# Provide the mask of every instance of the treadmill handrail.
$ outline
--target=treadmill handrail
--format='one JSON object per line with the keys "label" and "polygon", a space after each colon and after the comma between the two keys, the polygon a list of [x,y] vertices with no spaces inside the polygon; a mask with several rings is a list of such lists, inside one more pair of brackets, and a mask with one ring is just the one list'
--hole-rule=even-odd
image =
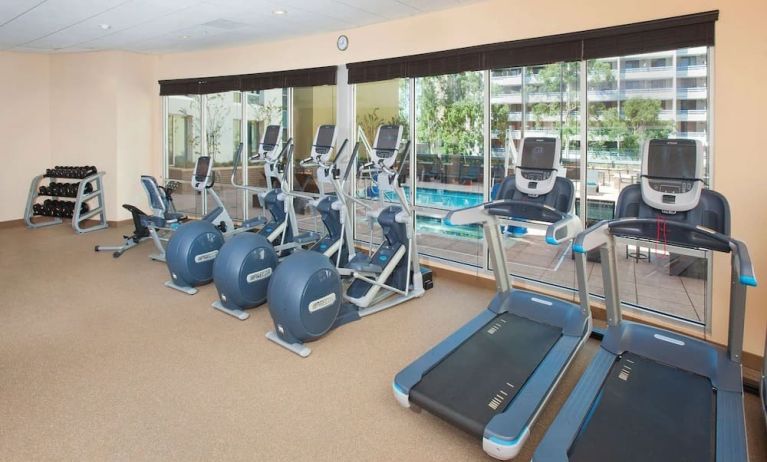
{"label": "treadmill handrail", "polygon": [[[560,211],[555,208],[545,204],[535,203],[519,200],[507,199],[503,199],[483,204],[489,213],[493,215],[511,217],[511,208],[515,206],[521,206],[535,208],[556,215],[559,221],[565,218],[569,215]],[[507,211],[503,209],[510,209]]]}
{"label": "treadmill handrail", "polygon": [[[748,249],[745,243],[732,237],[702,226],[670,221],[666,221],[663,226],[689,231],[707,237],[714,239],[724,244],[728,245],[735,258],[736,256],[739,264],[732,267],[737,270],[738,280],[740,284],[753,287],[757,286],[757,282],[753,265]],[[633,218],[614,221],[609,224],[610,227],[621,225],[642,224],[655,224],[655,219],[637,218]]]}
{"label": "treadmill handrail", "polygon": [[[745,320],[746,287],[758,285],[748,249],[745,243],[726,235],[701,226],[669,221],[665,221],[665,226],[699,234],[728,245],[731,253],[732,279],[730,293],[728,339],[727,351],[730,359],[737,362],[741,361]],[[624,226],[654,224],[657,220],[650,218],[623,218],[615,220],[606,220],[598,223],[579,234],[575,239],[573,247],[574,252],[584,254],[591,250],[602,248],[609,249],[608,254],[603,254],[602,268],[606,294],[606,302],[608,314],[608,324],[615,325],[621,322],[618,282],[616,274],[615,249],[615,240],[609,228]]]}
{"label": "treadmill handrail", "polygon": [[[516,200],[504,199],[487,202],[474,206],[449,211],[443,221],[449,225],[483,224],[489,222],[492,217],[504,217],[511,218],[508,213],[504,213],[503,209],[513,206],[528,206],[552,213],[559,217],[558,221],[551,223],[534,221],[514,218],[514,221],[527,224],[538,229],[546,229],[546,242],[552,245],[556,245],[573,238],[583,229],[579,218],[575,215],[564,213],[547,205]],[[565,229],[565,235],[561,236],[561,229]]]}

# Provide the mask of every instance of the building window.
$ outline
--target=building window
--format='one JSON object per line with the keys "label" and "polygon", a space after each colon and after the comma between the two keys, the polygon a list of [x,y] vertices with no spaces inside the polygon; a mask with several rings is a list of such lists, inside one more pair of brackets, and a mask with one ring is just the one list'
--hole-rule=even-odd
{"label": "building window", "polygon": [[[587,224],[606,218],[611,218],[616,200],[623,188],[639,181],[642,143],[649,138],[681,137],[698,139],[707,144],[708,139],[707,68],[696,70],[697,75],[689,76],[689,67],[706,62],[706,47],[665,52],[663,57],[658,57],[659,53],[652,53],[653,68],[662,60],[667,65],[677,58],[677,65],[669,79],[661,79],[631,75],[631,79],[618,84],[625,89],[642,89],[641,93],[637,91],[627,92],[609,101],[600,93],[589,91],[588,97],[589,103],[586,194],[588,207]],[[618,252],[618,268],[622,301],[634,306],[652,309],[667,315],[702,324],[706,322],[706,288],[709,274],[707,257],[691,257],[669,250],[664,245],[620,242]],[[602,283],[598,255],[592,255],[593,268],[590,272],[589,280],[592,291],[601,295]],[[595,60],[588,63],[591,67],[606,60]],[[640,56],[624,63],[637,62],[644,58]],[[666,93],[676,85],[677,93]],[[590,80],[596,77],[589,73]]]}

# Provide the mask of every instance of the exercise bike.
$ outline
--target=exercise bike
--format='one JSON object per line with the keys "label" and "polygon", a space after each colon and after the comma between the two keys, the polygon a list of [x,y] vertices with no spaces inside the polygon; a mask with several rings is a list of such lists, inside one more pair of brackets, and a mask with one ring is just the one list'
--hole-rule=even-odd
{"label": "exercise bike", "polygon": [[[368,254],[354,252],[354,241],[348,237],[347,245],[351,256],[347,264],[336,267],[330,260],[315,252],[297,253],[285,259],[274,271],[267,292],[267,298],[275,329],[265,334],[268,339],[302,357],[306,357],[312,352],[306,343],[320,338],[332,329],[423,295],[425,291],[415,237],[415,210],[410,206],[400,183],[400,177],[407,160],[410,144],[399,150],[403,128],[397,125],[383,125],[378,128],[376,138],[370,154],[370,161],[360,167],[359,172],[376,181],[381,207],[375,208],[344,192],[346,199],[367,206],[366,215],[382,228],[384,239],[375,251]],[[400,205],[386,205],[385,200],[391,200],[393,195]],[[401,153],[399,170],[394,168],[399,152]]]}
{"label": "exercise bike", "polygon": [[132,234],[123,236],[124,240],[121,245],[98,245],[93,249],[97,252],[111,251],[113,258],[119,258],[123,253],[148,239],[153,241],[157,252],[150,255],[151,259],[157,261],[165,261],[165,249],[162,242],[168,242],[168,235],[180,226],[187,218],[184,214],[177,212],[174,206],[172,194],[179,186],[178,181],[169,181],[164,187],[159,185],[154,177],[142,174],[140,182],[147,196],[152,212],[150,216],[137,207],[130,204],[123,204],[123,207],[131,213],[134,230]]}
{"label": "exercise bike", "polygon": [[[348,142],[343,143],[332,162],[330,160],[335,148],[335,125],[324,125],[319,127],[309,157],[300,163],[305,167],[317,167],[317,183],[320,190],[320,198],[293,192],[289,186],[289,180],[292,176],[292,159],[290,151],[282,168],[276,165],[267,169],[270,174],[278,173],[281,187],[274,191],[272,201],[269,194],[264,195],[264,203],[276,208],[287,216],[281,239],[270,242],[268,238],[273,232],[250,233],[235,237],[223,246],[213,266],[213,278],[220,299],[212,303],[212,307],[241,320],[247,319],[250,315],[245,311],[265,303],[269,279],[282,256],[288,256],[292,251],[307,249],[339,260],[348,254],[343,236],[344,220],[342,216],[344,208],[340,194],[325,194],[323,184],[337,172],[336,163]],[[292,201],[296,197],[310,199],[309,205],[316,209],[321,216],[327,232],[323,237],[312,231],[298,234],[294,209]],[[231,183],[238,188],[252,191],[252,187],[236,183],[234,172]],[[234,158],[239,159],[241,147]],[[292,242],[285,242],[288,236]]]}

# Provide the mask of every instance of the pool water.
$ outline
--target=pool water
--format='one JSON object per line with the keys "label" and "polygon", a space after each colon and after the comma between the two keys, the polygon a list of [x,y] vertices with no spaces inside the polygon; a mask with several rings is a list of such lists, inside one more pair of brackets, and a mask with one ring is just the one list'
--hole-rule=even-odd
{"label": "pool water", "polygon": [[[479,205],[483,202],[483,193],[433,188],[417,188],[416,201],[417,206],[441,209],[457,209]],[[416,226],[418,232],[422,232],[458,238],[473,239],[483,239],[482,225],[446,225],[441,218],[429,216],[418,215]],[[601,201],[588,201],[587,206],[587,216],[591,219],[599,219],[612,218],[613,203],[601,203]],[[387,192],[385,195],[386,201],[397,202],[396,195],[392,192]],[[409,186],[403,186],[405,196],[409,199],[411,194]],[[368,189],[368,198],[373,198],[377,196]],[[579,202],[576,198],[576,210]]]}

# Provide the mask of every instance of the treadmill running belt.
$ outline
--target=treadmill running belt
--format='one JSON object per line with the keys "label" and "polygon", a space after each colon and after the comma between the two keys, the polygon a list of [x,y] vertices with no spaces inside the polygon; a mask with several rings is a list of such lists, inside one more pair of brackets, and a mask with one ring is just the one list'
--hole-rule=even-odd
{"label": "treadmill running belt", "polygon": [[671,461],[683,461],[698,462],[715,460],[715,393],[708,378],[662,364],[632,353],[626,353],[613,366],[570,451],[569,457],[570,461]]}
{"label": "treadmill running belt", "polygon": [[508,313],[496,317],[473,335],[426,374],[423,378],[410,392],[410,401],[474,435],[482,436],[485,427],[495,414],[503,412],[551,348],[562,335],[561,329]]}

